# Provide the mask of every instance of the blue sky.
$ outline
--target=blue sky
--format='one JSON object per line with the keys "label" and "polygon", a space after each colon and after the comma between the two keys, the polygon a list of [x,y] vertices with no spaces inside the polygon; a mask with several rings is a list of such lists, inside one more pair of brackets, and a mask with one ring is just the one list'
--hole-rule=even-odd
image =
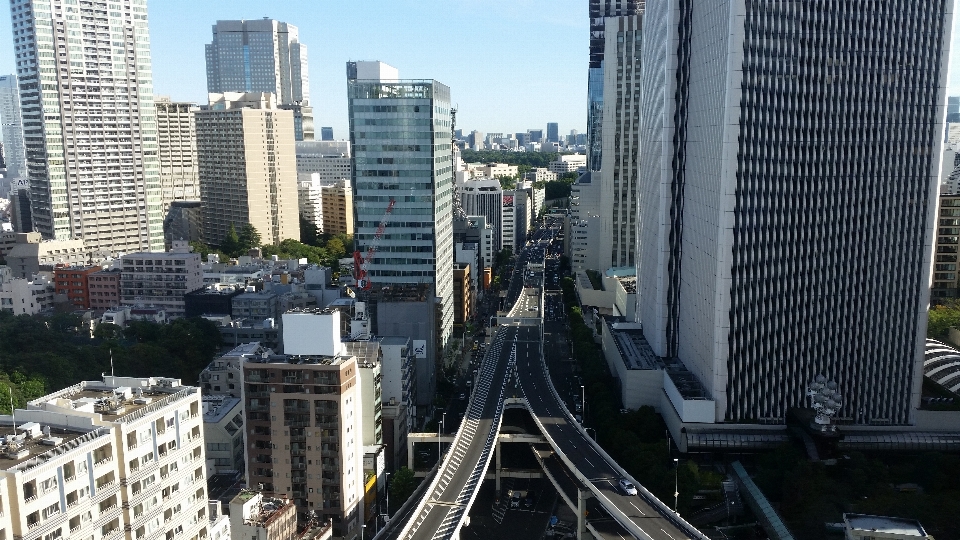
{"label": "blue sky", "polygon": [[[317,126],[333,126],[337,138],[347,137],[345,62],[349,60],[381,60],[397,67],[402,78],[434,78],[450,86],[454,103],[458,108],[458,128],[488,132],[514,132],[545,127],[547,122],[558,122],[561,133],[583,132],[586,121],[586,82],[588,35],[587,0],[287,0],[149,0],[149,8],[155,93],[179,100],[206,102],[204,44],[211,40],[211,26],[216,20],[270,17],[299,26],[301,41],[309,47],[311,94]],[[8,9],[0,7],[0,73],[15,73]],[[960,96],[960,32],[953,32],[949,93]]]}
{"label": "blue sky", "polygon": [[[149,0],[149,15],[155,93],[176,99],[206,103],[204,45],[211,40],[211,26],[217,19],[253,19],[269,17],[296,25],[309,51],[310,90],[317,126],[333,126],[336,138],[347,138],[345,61],[352,60],[381,60],[399,68],[401,78],[433,78],[451,87],[452,100],[458,108],[457,127],[469,130],[513,132],[545,127],[547,122],[559,122],[562,134],[574,129],[583,133],[586,120],[586,99],[588,25],[586,0],[303,0],[295,1],[257,0]],[[15,73],[8,8],[0,6],[0,73]]]}

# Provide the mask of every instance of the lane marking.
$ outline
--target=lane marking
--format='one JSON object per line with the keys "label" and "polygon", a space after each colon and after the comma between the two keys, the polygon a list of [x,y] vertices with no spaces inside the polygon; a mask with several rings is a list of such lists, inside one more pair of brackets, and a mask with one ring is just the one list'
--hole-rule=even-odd
{"label": "lane marking", "polygon": [[662,528],[660,528],[661,531],[673,540],[677,540],[676,539]]}
{"label": "lane marking", "polygon": [[641,515],[645,516],[646,514],[633,503],[631,501],[630,503]]}

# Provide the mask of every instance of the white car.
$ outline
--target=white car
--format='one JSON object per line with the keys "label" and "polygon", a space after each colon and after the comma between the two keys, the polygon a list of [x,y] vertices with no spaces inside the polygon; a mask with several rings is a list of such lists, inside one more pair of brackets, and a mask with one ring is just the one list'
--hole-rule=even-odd
{"label": "white car", "polygon": [[621,478],[618,483],[621,490],[627,495],[636,496],[638,493],[636,487],[632,483],[625,479]]}

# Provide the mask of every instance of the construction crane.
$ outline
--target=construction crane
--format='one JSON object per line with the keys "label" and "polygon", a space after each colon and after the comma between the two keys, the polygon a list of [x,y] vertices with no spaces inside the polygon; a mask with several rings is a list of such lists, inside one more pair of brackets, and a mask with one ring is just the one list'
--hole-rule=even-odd
{"label": "construction crane", "polygon": [[385,228],[387,224],[387,218],[391,213],[396,202],[394,198],[391,198],[374,236],[367,248],[365,256],[358,249],[354,253],[354,269],[353,276],[356,281],[358,289],[363,290],[368,290],[372,287],[367,275],[368,265],[374,256],[382,239]]}

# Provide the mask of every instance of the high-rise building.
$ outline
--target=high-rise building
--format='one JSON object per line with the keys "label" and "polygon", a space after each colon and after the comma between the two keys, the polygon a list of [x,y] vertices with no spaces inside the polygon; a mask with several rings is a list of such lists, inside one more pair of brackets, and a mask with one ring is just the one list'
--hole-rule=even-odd
{"label": "high-rise building", "polygon": [[10,4],[28,171],[30,183],[33,226],[47,238],[83,240],[87,246],[121,252],[163,250],[162,212],[146,0],[119,0],[110,4],[100,0],[82,10],[67,0],[17,0]]}
{"label": "high-rise building", "polygon": [[163,253],[135,253],[122,256],[120,263],[122,270],[120,288],[121,305],[132,306],[149,306],[165,309],[167,318],[185,317],[185,304],[184,295],[203,286],[200,253],[194,253],[186,241],[175,241],[172,251]]}
{"label": "high-rise building", "polygon": [[605,48],[605,18],[634,15],[643,7],[643,0],[589,0],[590,35],[588,75],[588,102],[587,127],[585,135],[587,148],[588,166],[590,170],[599,170],[601,166],[602,152],[602,134],[604,83],[603,71]]}
{"label": "high-rise building", "polygon": [[167,97],[156,97],[157,138],[161,184],[161,197],[164,215],[169,211],[172,202],[187,200],[195,201],[200,199],[198,164],[197,159],[195,113],[200,109],[195,103],[173,102]]}
{"label": "high-rise building", "polygon": [[547,123],[547,142],[561,142],[560,140],[558,123]]}
{"label": "high-rise building", "polygon": [[182,385],[180,380],[156,377],[143,378],[104,376],[102,381],[85,381],[28,402],[27,408],[15,411],[16,426],[7,417],[0,429],[8,444],[0,473],[4,479],[4,518],[0,522],[1,536],[23,538],[99,538],[106,539],[137,538],[145,540],[180,538],[195,540],[209,537],[204,441],[201,428],[200,388]]}
{"label": "high-rise building", "polygon": [[334,140],[333,127],[321,127],[321,141],[330,141]]}
{"label": "high-rise building", "polygon": [[303,181],[311,180],[312,174],[318,174],[320,185],[331,185],[341,180],[351,178],[352,164],[349,141],[344,140],[340,141],[304,141],[296,143],[296,157],[298,178]]}
{"label": "high-rise building", "polygon": [[597,270],[604,271],[611,267],[634,266],[637,240],[637,190],[639,167],[640,136],[639,120],[642,38],[642,14],[605,18],[604,87],[602,134],[602,151],[600,175],[601,204],[599,239],[601,243],[598,250],[600,259],[597,263]]}
{"label": "high-rise building", "polygon": [[259,20],[220,20],[212,27],[213,39],[205,48],[208,92],[220,94],[229,92],[254,93],[258,92],[273,93],[276,97],[279,108],[286,108],[293,111],[296,141],[314,140],[313,112],[309,104],[309,83],[306,45],[299,42],[298,27],[286,23],[266,18]]}
{"label": "high-rise building", "polygon": [[284,349],[288,354],[263,357],[241,363],[243,387],[242,396],[245,413],[247,486],[261,484],[266,492],[290,494],[296,505],[297,516],[303,524],[314,510],[322,520],[332,520],[334,537],[353,538],[360,521],[360,506],[363,490],[361,419],[365,405],[360,398],[360,376],[357,358],[347,353],[340,340],[340,312],[333,310],[305,310],[283,314]]}
{"label": "high-rise building", "polygon": [[365,251],[373,239],[390,202],[394,201],[393,214],[388,217],[386,230],[367,272],[374,285],[432,283],[442,304],[441,342],[445,344],[453,328],[453,243],[452,239],[453,187],[450,103],[450,92],[447,86],[432,80],[392,80],[349,78],[351,74],[358,76],[367,69],[363,64],[382,64],[378,62],[348,63],[348,94],[351,143],[354,157],[353,184],[356,226],[355,241],[359,251]]}
{"label": "high-rise building", "polygon": [[319,175],[315,173],[307,180],[302,179],[298,180],[298,204],[299,218],[314,226],[318,232],[323,230],[323,221],[321,185],[319,181]]}
{"label": "high-rise building", "polygon": [[[859,424],[909,424],[919,406],[944,109],[951,13],[946,3],[893,2],[882,10],[839,0],[816,3],[712,3],[647,0],[644,13],[643,72],[639,205],[638,312],[644,335],[656,355],[684,364],[665,378],[666,391],[682,419],[695,411],[679,402],[700,392],[697,408],[707,404],[702,421],[784,423],[788,408],[811,406],[804,390],[819,374],[836,383],[843,398],[837,418]],[[873,54],[882,39],[883,55]]]}
{"label": "high-rise building", "polygon": [[7,172],[5,177],[12,178],[22,178],[27,176],[26,157],[23,134],[23,130],[18,82],[16,75],[2,75],[0,79],[0,141],[2,141],[3,157]]}
{"label": "high-rise building", "polygon": [[321,195],[323,222],[323,227],[321,231],[325,234],[343,234],[352,235],[354,231],[354,202],[353,191],[349,180],[343,179],[332,185],[321,187]]}
{"label": "high-rise building", "polygon": [[[467,180],[457,186],[461,204],[466,216],[486,216],[486,222],[492,227],[494,238],[494,249],[498,251],[504,247],[502,230],[504,209],[504,194],[499,180],[491,178],[476,178]],[[513,246],[512,240],[505,245]]]}
{"label": "high-rise building", "polygon": [[205,242],[215,245],[221,244],[231,225],[238,231],[248,222],[256,228],[264,242],[276,244],[285,239],[300,239],[298,212],[296,167],[292,112],[275,108],[272,94],[261,93],[243,94],[211,94],[211,109],[196,112],[198,157],[203,220],[202,233]]}
{"label": "high-rise building", "polygon": [[941,193],[938,202],[938,208],[935,251],[935,263],[931,294],[933,298],[957,297],[960,293],[960,282],[958,268],[960,261],[958,234],[960,230],[960,195]]}
{"label": "high-rise building", "polygon": [[528,142],[542,143],[544,140],[544,131],[541,129],[534,129],[532,130],[528,130]]}

